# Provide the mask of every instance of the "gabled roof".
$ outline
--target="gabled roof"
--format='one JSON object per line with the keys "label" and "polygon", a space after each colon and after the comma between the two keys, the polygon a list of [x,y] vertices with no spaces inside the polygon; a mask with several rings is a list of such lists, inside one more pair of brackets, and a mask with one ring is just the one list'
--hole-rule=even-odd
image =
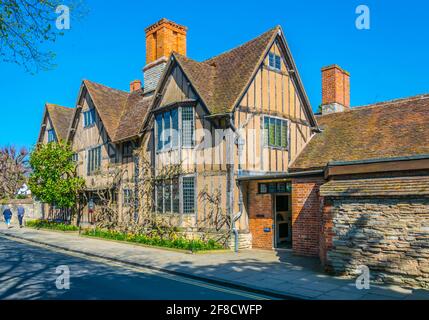
{"label": "gabled roof", "polygon": [[284,49],[286,62],[288,69],[292,71],[291,76],[296,82],[303,103],[308,110],[307,115],[312,126],[317,126],[311,107],[300,79],[291,55],[279,25],[254,39],[236,48],[202,62],[198,62],[176,53],[173,54],[158,86],[156,94],[160,93],[168,75],[168,71],[176,61],[205,105],[211,114],[231,113],[238,103],[253,79],[270,48],[277,38],[283,49]]}
{"label": "gabled roof", "polygon": [[393,158],[429,154],[429,94],[412,97],[353,108],[349,111],[316,117],[319,125],[323,131],[314,136],[291,166],[291,170],[295,171],[317,169],[325,167],[330,161],[350,161]]}
{"label": "gabled roof", "polygon": [[210,112],[214,114],[219,113],[225,113],[231,111],[240,95],[245,89],[259,65],[264,58],[269,46],[274,40],[279,30],[278,26],[268,31],[256,38],[236,48],[202,62],[197,62],[175,53],[175,56],[187,76],[209,108]]}
{"label": "gabled roof", "polygon": [[[47,116],[48,116],[50,120],[56,135],[59,140],[65,140],[67,137],[69,127],[74,113],[74,109],[50,103],[45,103],[45,110],[43,120],[44,122]],[[44,131],[43,127],[39,136],[39,142],[41,138]]]}
{"label": "gabled roof", "polygon": [[121,141],[137,136],[140,132],[141,125],[143,122],[151,104],[153,97],[151,96],[144,96],[144,93],[142,89],[129,93],[126,104],[121,116],[118,128],[117,128],[114,139],[116,141]]}
{"label": "gabled roof", "polygon": [[129,93],[119,90],[97,83],[88,80],[84,80],[83,83],[88,91],[90,97],[98,113],[109,136],[113,139],[120,122],[120,116],[125,108]]}
{"label": "gabled roof", "polygon": [[144,97],[142,89],[130,93],[116,89],[88,80],[84,80],[80,92],[83,92],[82,87],[86,89],[109,136],[112,142],[118,142],[136,137],[140,134],[141,123],[142,123],[152,99],[151,97]]}

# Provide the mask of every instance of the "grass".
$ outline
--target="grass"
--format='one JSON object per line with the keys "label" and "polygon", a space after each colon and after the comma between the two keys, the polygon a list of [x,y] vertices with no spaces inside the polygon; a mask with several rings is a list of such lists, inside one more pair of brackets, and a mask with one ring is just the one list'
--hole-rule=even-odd
{"label": "grass", "polygon": [[203,241],[201,240],[192,240],[181,237],[174,239],[165,239],[155,236],[150,237],[142,234],[127,234],[119,232],[99,229],[88,230],[83,230],[82,234],[86,236],[101,238],[112,240],[123,241],[140,244],[151,246],[162,247],[185,250],[193,252],[215,250],[220,250],[225,248],[214,240]]}
{"label": "grass", "polygon": [[63,231],[77,231],[80,229],[76,226],[52,221],[44,220],[35,220],[31,221],[27,221],[25,226],[38,229],[45,229]]}

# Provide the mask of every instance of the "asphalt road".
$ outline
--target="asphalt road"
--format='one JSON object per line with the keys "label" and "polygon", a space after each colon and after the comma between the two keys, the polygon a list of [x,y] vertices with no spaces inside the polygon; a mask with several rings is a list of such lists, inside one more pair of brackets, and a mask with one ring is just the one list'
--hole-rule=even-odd
{"label": "asphalt road", "polygon": [[[56,251],[47,248],[14,241],[0,236],[0,300],[5,299],[57,300],[96,299],[171,300],[233,300],[266,299],[270,297],[193,280],[156,271],[140,268],[134,268],[101,260],[94,261],[84,257]],[[58,266],[67,266],[70,271],[70,289],[57,289],[57,283],[64,283],[56,279],[64,273],[56,273]]]}

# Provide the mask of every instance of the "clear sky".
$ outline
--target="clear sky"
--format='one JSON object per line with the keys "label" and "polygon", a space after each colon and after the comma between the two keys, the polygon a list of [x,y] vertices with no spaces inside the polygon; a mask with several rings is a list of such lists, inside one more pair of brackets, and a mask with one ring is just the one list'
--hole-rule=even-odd
{"label": "clear sky", "polygon": [[[145,45],[144,28],[164,17],[188,27],[188,56],[196,60],[202,60],[230,49],[255,37],[278,24],[282,26],[314,110],[321,102],[321,66],[337,63],[351,73],[351,100],[353,106],[361,105],[429,92],[429,2],[420,0],[401,1],[397,0],[317,0],[245,1],[241,0],[215,1],[138,1],[124,0],[118,1],[86,0],[89,13],[80,21],[74,20],[72,15],[71,27],[58,42],[49,46],[57,53],[56,69],[32,76],[17,66],[0,62],[0,106],[1,110],[0,145],[32,146],[37,138],[45,101],[71,107],[75,105],[81,79],[89,79],[119,89],[128,90],[130,80],[142,78],[142,68],[145,62]],[[371,30],[358,30],[355,25],[356,7],[363,3],[371,9]]]}

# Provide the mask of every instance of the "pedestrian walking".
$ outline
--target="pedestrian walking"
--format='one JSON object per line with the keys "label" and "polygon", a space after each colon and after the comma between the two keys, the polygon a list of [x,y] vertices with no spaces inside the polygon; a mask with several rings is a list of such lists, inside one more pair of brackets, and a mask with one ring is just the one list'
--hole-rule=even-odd
{"label": "pedestrian walking", "polygon": [[5,221],[6,224],[8,228],[11,228],[10,224],[12,217],[12,212],[8,206],[5,206],[3,213],[3,214]]}
{"label": "pedestrian walking", "polygon": [[19,221],[19,225],[21,229],[23,226],[23,220],[25,212],[25,210],[23,206],[19,205],[17,209],[17,216]]}

